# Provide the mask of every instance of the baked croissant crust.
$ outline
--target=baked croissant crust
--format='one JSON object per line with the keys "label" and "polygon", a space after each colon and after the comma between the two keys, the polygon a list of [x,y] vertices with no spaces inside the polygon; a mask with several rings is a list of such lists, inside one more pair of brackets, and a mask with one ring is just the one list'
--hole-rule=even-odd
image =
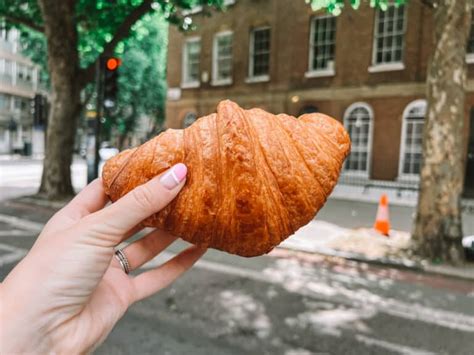
{"label": "baked croissant crust", "polygon": [[323,205],[337,182],[342,164],[350,149],[350,139],[342,125],[331,117],[318,113],[305,114],[297,118],[284,114],[275,115],[257,108],[245,110],[233,102],[226,100],[218,104],[216,113],[200,118],[188,128],[181,130],[169,129],[139,147],[127,150],[108,160],[103,169],[103,182],[110,199],[114,201],[177,163],[182,162],[188,166],[187,182],[179,195],[164,209],[145,220],[142,225],[166,230],[196,245],[218,249],[234,254],[250,257],[267,253],[298,229],[311,221],[317,212]]}

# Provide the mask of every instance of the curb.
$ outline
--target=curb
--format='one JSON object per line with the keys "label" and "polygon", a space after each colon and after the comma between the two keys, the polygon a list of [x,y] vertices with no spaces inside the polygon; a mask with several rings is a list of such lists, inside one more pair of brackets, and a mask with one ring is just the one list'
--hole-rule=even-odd
{"label": "curb", "polygon": [[51,201],[44,199],[43,199],[36,197],[19,197],[21,198],[11,199],[13,200],[8,200],[8,202],[16,202],[30,204],[53,209],[60,209],[66,205],[70,200],[58,201]]}
{"label": "curb", "polygon": [[449,277],[453,277],[464,280],[474,281],[474,272],[456,270],[454,267],[428,264],[410,261],[408,260],[403,260],[388,258],[379,258],[381,259],[368,258],[360,254],[344,252],[331,249],[320,248],[312,251],[315,253],[326,256],[337,257],[358,262],[363,262],[368,264],[405,270]]}

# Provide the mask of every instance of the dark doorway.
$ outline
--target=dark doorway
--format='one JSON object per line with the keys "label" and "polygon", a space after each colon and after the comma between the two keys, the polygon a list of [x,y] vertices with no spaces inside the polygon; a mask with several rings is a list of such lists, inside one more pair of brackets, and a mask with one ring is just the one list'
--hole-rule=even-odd
{"label": "dark doorway", "polygon": [[307,105],[303,107],[299,110],[298,116],[300,116],[304,114],[311,113],[315,113],[319,112],[317,107],[313,105]]}
{"label": "dark doorway", "polygon": [[474,198],[474,108],[471,108],[470,115],[470,125],[468,141],[468,147],[466,163],[466,171],[464,187],[464,193],[465,197]]}

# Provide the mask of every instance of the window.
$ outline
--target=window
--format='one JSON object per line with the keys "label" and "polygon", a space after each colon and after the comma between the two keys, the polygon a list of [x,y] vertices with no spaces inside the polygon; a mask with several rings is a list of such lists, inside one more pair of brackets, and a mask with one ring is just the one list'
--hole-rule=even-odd
{"label": "window", "polygon": [[9,110],[10,108],[10,97],[9,95],[3,94],[0,93],[0,110]]}
{"label": "window", "polygon": [[217,85],[228,84],[232,83],[232,45],[233,37],[232,32],[227,31],[216,34],[214,38],[213,59],[213,85]]}
{"label": "window", "polygon": [[264,28],[258,28],[254,29],[251,33],[250,39],[249,64],[249,74],[250,82],[255,81],[265,81],[269,80],[270,45],[270,30],[269,26]]}
{"label": "window", "polygon": [[16,67],[17,75],[18,79],[24,79],[25,75],[24,76],[24,71],[25,67],[21,64],[17,63],[17,69]]}
{"label": "window", "polygon": [[369,167],[373,116],[373,112],[370,106],[364,103],[355,103],[348,108],[344,116],[344,125],[350,136],[352,143],[351,152],[346,161],[344,167],[344,171],[364,175],[368,175]]}
{"label": "window", "polygon": [[190,126],[197,120],[197,116],[196,114],[192,112],[188,112],[185,116],[183,120],[183,128],[186,128]]}
{"label": "window", "polygon": [[0,74],[3,74],[7,76],[11,76],[12,74],[12,62],[9,60],[4,59],[0,59]]}
{"label": "window", "polygon": [[26,65],[20,64],[18,62],[17,67],[17,75],[18,79],[25,81],[31,82],[32,81],[32,77],[33,71],[31,67]]}
{"label": "window", "polygon": [[399,175],[418,175],[420,172],[422,157],[422,141],[423,135],[424,119],[426,112],[426,100],[416,100],[408,105],[405,110],[403,116],[401,149],[400,156],[400,162]]}
{"label": "window", "polygon": [[403,51],[404,43],[405,21],[405,7],[403,6],[396,7],[395,5],[390,5],[385,12],[377,8],[376,13],[374,35],[373,58],[373,66],[380,66],[387,70],[403,69]]}
{"label": "window", "polygon": [[28,101],[29,102],[27,98],[20,97],[18,96],[14,96],[13,99],[14,108],[17,110],[23,110],[27,109],[28,105]]}
{"label": "window", "polygon": [[183,79],[182,86],[190,88],[199,86],[200,64],[200,57],[201,47],[200,38],[188,38],[184,44],[183,53]]}
{"label": "window", "polygon": [[334,75],[334,63],[336,23],[336,18],[333,16],[320,16],[314,18],[311,22],[309,50],[309,66],[307,76],[318,76],[317,74],[325,73],[327,75]]}
{"label": "window", "polygon": [[316,106],[312,105],[307,105],[303,107],[299,110],[298,116],[300,116],[304,114],[311,113],[315,113],[319,112],[318,108]]}
{"label": "window", "polygon": [[[470,34],[469,34],[466,52],[467,61],[470,63],[474,63],[474,17],[472,17],[471,22]],[[474,8],[472,11],[472,15],[474,16]]]}

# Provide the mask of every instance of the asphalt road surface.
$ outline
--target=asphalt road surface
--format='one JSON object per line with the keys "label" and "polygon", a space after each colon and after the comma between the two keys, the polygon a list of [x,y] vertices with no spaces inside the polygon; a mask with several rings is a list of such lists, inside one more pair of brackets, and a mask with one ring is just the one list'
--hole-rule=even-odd
{"label": "asphalt road surface", "polygon": [[[210,250],[193,269],[171,286],[157,295],[134,305],[118,324],[104,344],[97,350],[97,354],[276,354],[295,355],[320,354],[472,354],[474,345],[474,283],[467,281],[374,266],[338,259],[277,249],[268,256],[248,259],[236,257]],[[0,281],[4,278],[13,267],[29,250],[43,224],[54,213],[50,209],[16,202],[2,202],[0,206]],[[154,267],[183,248],[185,243],[177,242],[166,253],[147,264],[146,268]]]}

